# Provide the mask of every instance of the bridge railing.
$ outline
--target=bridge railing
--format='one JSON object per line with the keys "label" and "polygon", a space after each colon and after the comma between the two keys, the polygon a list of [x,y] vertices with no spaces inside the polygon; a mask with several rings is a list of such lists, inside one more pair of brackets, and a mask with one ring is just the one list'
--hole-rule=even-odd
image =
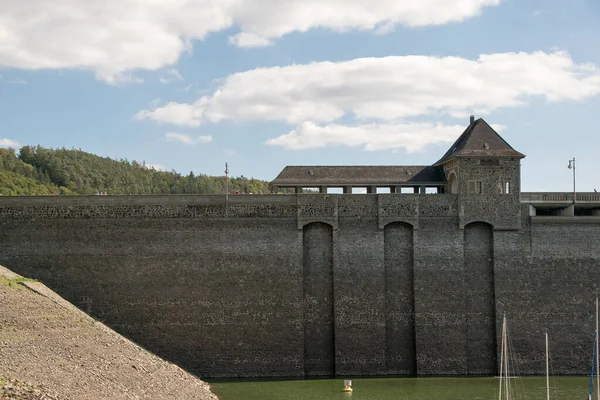
{"label": "bridge railing", "polygon": [[[551,202],[573,202],[574,193],[570,192],[521,192],[521,202],[531,203],[540,202],[546,203]],[[600,203],[600,193],[594,192],[583,192],[574,194],[576,202],[596,202]]]}

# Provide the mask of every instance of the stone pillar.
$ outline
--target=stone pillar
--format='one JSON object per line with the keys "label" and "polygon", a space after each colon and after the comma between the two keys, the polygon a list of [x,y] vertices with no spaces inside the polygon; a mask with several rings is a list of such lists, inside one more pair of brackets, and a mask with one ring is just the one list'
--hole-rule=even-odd
{"label": "stone pillar", "polygon": [[302,193],[302,187],[298,186],[293,189],[295,189],[295,193],[297,194]]}
{"label": "stone pillar", "polygon": [[385,280],[384,289],[385,301],[386,355],[387,374],[415,376],[417,372],[415,345],[414,284],[414,241],[413,237],[414,227],[408,224],[395,222],[384,226],[384,276]]}
{"label": "stone pillar", "polygon": [[557,216],[561,216],[570,217],[574,216],[574,205],[572,205],[565,208],[561,209],[557,211]]}
{"label": "stone pillar", "polygon": [[[344,226],[343,233],[338,235],[336,230],[333,231],[334,245],[333,297],[334,301],[335,341],[335,374],[339,376],[366,375],[384,375],[386,371],[386,331],[385,296],[384,231],[367,219],[358,219]],[[320,303],[322,298],[315,298]],[[321,331],[328,327],[324,326]],[[356,277],[366,277],[361,279]]]}
{"label": "stone pillar", "polygon": [[420,186],[419,189],[419,193],[421,194],[425,194],[426,192],[426,187],[424,186]]}
{"label": "stone pillar", "polygon": [[343,189],[343,193],[346,194],[352,194],[352,186],[344,186]]}
{"label": "stone pillar", "polygon": [[[462,232],[449,226],[441,229],[437,222],[424,218],[420,222],[420,229],[413,231],[414,243],[413,257],[414,261],[414,299],[415,333],[417,361],[417,374],[422,375],[465,375],[467,371],[466,323],[467,319],[465,299],[462,294],[468,289],[465,285],[464,256],[463,246],[464,236]],[[462,251],[455,251],[458,247]]]}
{"label": "stone pillar", "polygon": [[367,186],[367,193],[369,194],[373,194],[377,193],[377,187],[375,186]]}
{"label": "stone pillar", "polygon": [[334,285],[333,278],[334,261],[333,228],[327,224],[318,222],[306,225],[303,229],[303,273],[304,295],[304,371],[306,376],[330,376],[335,374],[334,297]]}
{"label": "stone pillar", "polygon": [[536,216],[536,209],[533,205],[529,205],[529,216]]}
{"label": "stone pillar", "polygon": [[326,194],[327,192],[327,186],[319,186],[319,193],[322,194]]}

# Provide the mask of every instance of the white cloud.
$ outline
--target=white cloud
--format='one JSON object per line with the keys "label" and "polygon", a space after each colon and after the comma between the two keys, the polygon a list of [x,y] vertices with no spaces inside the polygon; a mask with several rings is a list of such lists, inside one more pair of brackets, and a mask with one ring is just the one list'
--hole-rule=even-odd
{"label": "white cloud", "polygon": [[268,46],[272,44],[271,40],[253,33],[242,32],[228,38],[228,43],[236,45],[239,47],[244,47],[248,48],[253,47],[263,47]]}
{"label": "white cloud", "polygon": [[28,84],[28,81],[25,80],[20,78],[15,78],[8,81],[9,84],[25,85]]}
{"label": "white cloud", "polygon": [[200,125],[202,116],[197,114],[202,111],[201,109],[188,104],[181,104],[172,102],[168,102],[165,106],[157,108],[151,108],[147,110],[142,110],[134,115],[134,119],[151,119],[156,121],[169,123],[177,125],[198,126]]}
{"label": "white cloud", "polygon": [[388,26],[384,30],[391,31],[395,25],[414,27],[445,24],[451,22],[458,22],[479,14],[482,8],[499,4],[501,0],[406,0],[400,1],[378,0],[295,0],[280,1],[266,0],[252,0],[250,1],[237,1],[230,11],[234,21],[241,29],[241,33],[234,36],[231,41],[242,47],[252,47],[269,44],[286,34],[296,31],[303,32],[316,28],[324,28],[338,31],[357,30],[373,31],[378,30],[383,26]]}
{"label": "white cloud", "polygon": [[144,79],[137,76],[131,73],[118,73],[113,76],[107,78],[97,73],[96,76],[110,84],[118,84],[116,83],[124,84],[128,83],[135,84],[139,84],[144,83]]}
{"label": "white cloud", "polygon": [[[370,124],[354,126],[336,125],[338,124],[320,125],[310,122],[304,122],[289,133],[267,140],[266,145],[282,147],[289,150],[298,150],[336,146],[360,147],[367,151],[390,150],[404,150],[409,153],[421,151],[430,145],[439,144],[449,144],[455,141],[458,135],[465,129],[464,125],[451,125],[423,123]],[[501,125],[491,125],[498,132],[502,131],[505,127]]]}
{"label": "white cloud", "polygon": [[154,99],[150,102],[149,102],[148,106],[150,110],[155,110],[158,106],[160,103],[160,98],[155,98],[157,99]]}
{"label": "white cloud", "polygon": [[171,132],[165,133],[166,141],[175,141],[190,145],[211,143],[212,139],[212,136],[199,136],[195,138],[189,135]]}
{"label": "white cloud", "polygon": [[464,126],[456,125],[452,126],[446,125],[425,123],[371,124],[355,126],[348,126],[332,124],[323,126],[310,122],[305,122],[289,133],[273,139],[269,139],[266,143],[273,146],[279,146],[292,150],[307,149],[334,146],[340,146],[361,147],[368,151],[387,149],[405,149],[408,153],[420,151],[430,144],[451,143],[456,140],[457,134],[464,130]]}
{"label": "white cloud", "polygon": [[395,30],[395,25],[391,23],[384,23],[375,29],[375,34],[378,35],[385,35],[391,33]]}
{"label": "white cloud", "polygon": [[168,168],[165,166],[161,164],[154,164],[150,163],[150,164],[147,163],[142,165],[148,169],[152,169],[158,171],[168,171]]}
{"label": "white cloud", "polygon": [[21,146],[20,145],[17,141],[6,138],[0,138],[0,147],[9,147],[17,149]]}
{"label": "white cloud", "polygon": [[163,76],[159,79],[160,83],[165,84],[176,82],[184,81],[183,77],[177,69],[172,68],[165,71],[165,75]]}
{"label": "white cloud", "polygon": [[[2,81],[8,84],[25,85],[29,82],[21,78],[13,78],[8,80],[4,79],[6,80]],[[0,76],[0,81],[1,81],[3,77],[1,73]]]}
{"label": "white cloud", "polygon": [[152,70],[175,64],[182,52],[190,50],[192,40],[204,38],[207,33],[229,27],[232,23],[228,8],[219,3],[230,4],[231,0],[172,0],[150,1],[128,0],[58,0],[50,2],[43,0],[13,1],[2,0],[0,23],[0,66],[29,69],[49,69],[74,68],[94,71],[100,79],[113,83],[128,77],[128,73],[137,69]]}
{"label": "white cloud", "polygon": [[245,120],[282,121],[295,125],[308,121],[316,123],[331,123],[346,115],[352,116],[360,120],[389,122],[425,115],[464,117],[472,113],[484,115],[501,108],[527,105],[536,96],[550,101],[581,100],[600,93],[600,69],[590,64],[576,64],[566,52],[511,53],[485,54],[474,60],[456,57],[408,56],[357,59],[343,62],[319,62],[303,65],[255,69],[226,77],[219,88],[210,95],[205,96],[190,104],[172,102],[158,108],[137,112],[136,118],[193,127],[225,120],[241,121]]}
{"label": "white cloud", "polygon": [[203,40],[207,34],[235,27],[240,31],[229,40],[238,46],[255,47],[269,44],[286,34],[296,31],[303,32],[316,28],[324,28],[338,31],[357,30],[389,32],[397,25],[413,27],[443,24],[460,21],[478,15],[484,7],[497,5],[501,0],[406,0],[394,2],[387,0],[290,0],[283,1],[263,0],[59,0],[52,1],[42,0],[13,1],[0,0],[2,12],[0,18],[0,67],[31,69],[52,69],[73,68],[93,71],[98,78],[110,83],[139,80],[130,74],[136,70],[155,70],[174,65],[182,53],[190,50],[194,40]]}

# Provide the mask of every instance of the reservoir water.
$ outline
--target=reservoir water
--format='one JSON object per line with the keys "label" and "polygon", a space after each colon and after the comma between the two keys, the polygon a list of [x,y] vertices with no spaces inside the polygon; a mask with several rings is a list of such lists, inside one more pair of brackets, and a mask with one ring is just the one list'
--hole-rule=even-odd
{"label": "reservoir water", "polygon": [[[393,378],[371,379],[352,379],[353,393],[342,393],[344,379],[252,382],[211,382],[213,392],[222,400],[498,400],[499,378]],[[589,377],[550,377],[550,400],[588,400]],[[525,377],[510,379],[515,399],[546,400],[546,377]],[[597,398],[595,393],[593,399]]]}

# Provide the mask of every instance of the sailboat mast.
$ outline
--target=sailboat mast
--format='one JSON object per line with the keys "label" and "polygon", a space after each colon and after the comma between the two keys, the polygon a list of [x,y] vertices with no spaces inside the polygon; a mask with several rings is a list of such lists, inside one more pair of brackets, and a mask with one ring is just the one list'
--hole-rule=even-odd
{"label": "sailboat mast", "polygon": [[505,330],[506,318],[504,314],[503,316],[502,332],[501,337],[501,356],[499,374],[499,400],[502,400],[502,390],[503,380],[502,380],[504,364],[504,360],[505,338]]}
{"label": "sailboat mast", "polygon": [[597,385],[596,392],[598,396],[598,400],[600,400],[600,364],[599,360],[600,356],[597,354],[600,354],[600,349],[598,346],[598,293],[596,293],[596,348],[596,383]]}
{"label": "sailboat mast", "polygon": [[505,375],[505,394],[506,400],[510,400],[509,379],[509,370],[508,347],[508,337],[507,326],[505,322],[504,327],[505,344],[504,349],[504,357],[505,363],[504,361]]}
{"label": "sailboat mast", "polygon": [[596,347],[597,339],[597,332],[594,332],[593,350],[591,367],[590,382],[589,395],[588,400],[592,400],[593,390],[593,384],[595,369],[595,361],[597,349]]}
{"label": "sailboat mast", "polygon": [[549,358],[548,339],[548,334],[546,331],[545,335],[546,355],[546,382],[547,396],[547,400],[550,400],[549,387]]}

